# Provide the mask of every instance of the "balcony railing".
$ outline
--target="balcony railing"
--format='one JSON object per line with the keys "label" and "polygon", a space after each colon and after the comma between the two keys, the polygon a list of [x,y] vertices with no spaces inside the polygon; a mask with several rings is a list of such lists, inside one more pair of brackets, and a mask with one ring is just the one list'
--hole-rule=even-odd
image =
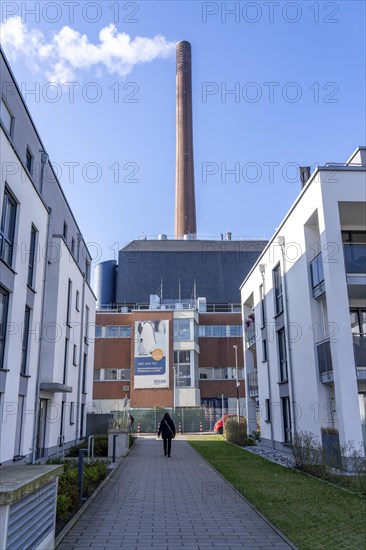
{"label": "balcony railing", "polygon": [[249,347],[256,343],[256,327],[255,322],[252,322],[249,326],[245,326],[245,338],[247,347]]}
{"label": "balcony railing", "polygon": [[355,362],[356,367],[362,368],[366,368],[366,334],[353,334],[353,343]]}
{"label": "balcony railing", "polygon": [[312,283],[313,295],[315,298],[319,296],[324,293],[325,288],[324,287],[324,276],[322,255],[320,252],[310,263],[311,279]]}
{"label": "balcony railing", "polygon": [[319,373],[322,382],[331,381],[333,380],[333,370],[331,353],[330,344],[330,340],[329,338],[317,344],[316,345]]}
{"label": "balcony railing", "polygon": [[254,370],[248,374],[248,389],[249,395],[250,397],[254,397],[258,396],[258,381],[257,370]]}
{"label": "balcony railing", "polygon": [[352,243],[350,244],[343,244],[345,262],[346,272],[352,274],[366,274],[366,243]]}

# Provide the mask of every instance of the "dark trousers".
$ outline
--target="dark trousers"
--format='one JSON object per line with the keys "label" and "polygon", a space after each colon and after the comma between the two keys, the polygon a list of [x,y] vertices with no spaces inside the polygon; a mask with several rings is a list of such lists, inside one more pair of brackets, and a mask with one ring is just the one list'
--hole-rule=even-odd
{"label": "dark trousers", "polygon": [[164,454],[170,456],[171,454],[171,438],[163,438],[164,450]]}

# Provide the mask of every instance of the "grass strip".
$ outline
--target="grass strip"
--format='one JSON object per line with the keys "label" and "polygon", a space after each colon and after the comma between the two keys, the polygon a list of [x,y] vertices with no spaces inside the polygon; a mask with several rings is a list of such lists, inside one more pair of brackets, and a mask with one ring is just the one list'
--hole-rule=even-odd
{"label": "grass strip", "polygon": [[366,548],[366,499],[307,476],[299,472],[278,465],[226,442],[221,438],[213,435],[212,439],[189,440],[190,444],[230,483],[272,523],[279,529],[301,550],[337,550]]}

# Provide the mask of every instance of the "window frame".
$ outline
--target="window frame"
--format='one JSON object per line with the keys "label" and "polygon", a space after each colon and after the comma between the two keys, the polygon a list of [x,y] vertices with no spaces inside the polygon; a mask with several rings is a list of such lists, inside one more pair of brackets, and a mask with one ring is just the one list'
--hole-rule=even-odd
{"label": "window frame", "polygon": [[[16,225],[18,203],[8,187],[5,185],[1,218],[0,223],[0,259],[5,262],[8,266],[12,267],[14,242]],[[12,216],[9,225],[9,235],[7,232],[9,205],[12,207],[10,216]],[[9,258],[5,258],[4,248],[4,242],[8,244]]]}
{"label": "window frame", "polygon": [[23,327],[22,342],[21,364],[20,367],[20,372],[23,376],[27,374],[27,365],[29,353],[28,354],[29,348],[29,333],[31,313],[31,309],[27,306],[25,308]]}
{"label": "window frame", "polygon": [[28,270],[27,283],[30,288],[34,288],[34,275],[35,269],[34,271],[36,253],[37,237],[38,231],[36,227],[32,223],[31,227],[30,244],[28,262]]}
{"label": "window frame", "polygon": [[3,369],[5,353],[6,340],[6,329],[8,316],[9,306],[9,298],[10,294],[4,288],[0,286],[0,293],[4,298],[4,304],[2,310],[3,315],[0,321],[0,369]]}
{"label": "window frame", "polygon": [[32,176],[34,165],[34,156],[29,146],[27,144],[26,151],[26,158],[25,165],[28,172],[30,176]]}
{"label": "window frame", "polygon": [[283,311],[283,289],[282,280],[281,265],[282,264],[278,263],[273,270],[273,286],[274,290],[275,310],[275,316],[280,315]]}
{"label": "window frame", "polygon": [[281,328],[277,333],[278,351],[279,364],[279,368],[280,382],[288,382],[288,360],[287,356],[286,335],[285,328]]}
{"label": "window frame", "polygon": [[4,107],[6,111],[10,118],[10,128],[8,129],[3,118],[0,113],[0,119],[2,123],[2,124],[6,131],[8,136],[12,139],[13,138],[14,126],[15,117],[14,117],[13,113],[4,97],[2,95],[1,99],[0,112],[1,114],[1,105],[4,105]]}

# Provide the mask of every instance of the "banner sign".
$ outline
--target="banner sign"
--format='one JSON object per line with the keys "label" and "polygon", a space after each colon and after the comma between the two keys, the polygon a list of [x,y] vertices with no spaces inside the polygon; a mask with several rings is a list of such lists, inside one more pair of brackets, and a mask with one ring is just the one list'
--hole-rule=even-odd
{"label": "banner sign", "polygon": [[148,321],[135,321],[135,328],[134,357],[134,389],[169,388],[169,345],[168,338],[169,320],[150,320]]}

